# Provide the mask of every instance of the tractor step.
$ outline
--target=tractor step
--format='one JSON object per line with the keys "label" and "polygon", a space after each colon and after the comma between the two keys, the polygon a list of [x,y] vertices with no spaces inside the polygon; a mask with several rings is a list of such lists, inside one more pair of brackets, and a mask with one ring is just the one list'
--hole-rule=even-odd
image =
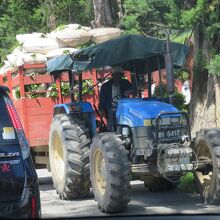
{"label": "tractor step", "polygon": [[144,174],[149,173],[153,173],[158,172],[156,166],[145,164],[133,164],[131,167],[132,174],[133,173],[146,173]]}

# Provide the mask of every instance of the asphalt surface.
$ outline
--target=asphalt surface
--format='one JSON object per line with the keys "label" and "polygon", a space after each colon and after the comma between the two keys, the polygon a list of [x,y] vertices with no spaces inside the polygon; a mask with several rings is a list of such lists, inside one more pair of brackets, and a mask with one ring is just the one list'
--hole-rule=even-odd
{"label": "asphalt surface", "polygon": [[[145,214],[199,214],[208,214],[206,213],[220,214],[220,206],[208,206],[201,203],[200,196],[197,194],[188,193],[180,191],[176,189],[172,191],[159,193],[154,192],[150,192],[146,187],[145,189],[143,182],[139,181],[131,181],[131,201],[128,206],[128,209],[123,213],[124,215]],[[42,214],[42,218],[50,218],[73,217],[98,216],[102,216],[107,214],[103,214],[97,207],[97,203],[94,200],[92,189],[90,191],[90,196],[85,199],[75,200],[71,201],[61,200],[58,195],[57,195],[52,183],[52,179],[50,174],[46,169],[37,170],[40,186],[41,200]]]}

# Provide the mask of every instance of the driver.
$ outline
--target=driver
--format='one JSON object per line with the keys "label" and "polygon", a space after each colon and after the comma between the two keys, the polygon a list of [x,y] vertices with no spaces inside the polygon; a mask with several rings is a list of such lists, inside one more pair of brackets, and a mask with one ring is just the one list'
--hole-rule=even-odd
{"label": "driver", "polygon": [[126,79],[122,79],[124,71],[120,66],[117,66],[112,68],[112,78],[106,82],[101,86],[99,101],[99,107],[102,118],[104,115],[107,119],[107,126],[108,130],[112,131],[115,130],[115,122],[116,124],[115,115],[116,117],[115,112],[118,100],[122,98],[128,97],[133,93],[133,89],[132,84]]}

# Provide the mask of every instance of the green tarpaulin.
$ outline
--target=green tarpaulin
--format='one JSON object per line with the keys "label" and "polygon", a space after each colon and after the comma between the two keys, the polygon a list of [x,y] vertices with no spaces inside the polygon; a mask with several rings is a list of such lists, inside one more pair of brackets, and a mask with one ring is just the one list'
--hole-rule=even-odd
{"label": "green tarpaulin", "polygon": [[52,74],[56,74],[56,73],[58,74],[64,71],[67,71],[73,68],[73,60],[69,54],[66,55],[58,56],[52,59],[47,62],[47,72]]}
{"label": "green tarpaulin", "polygon": [[[134,72],[152,71],[158,69],[159,64],[161,69],[165,67],[164,56],[166,53],[166,41],[140,35],[123,35],[123,36],[92,46],[77,51],[72,55],[73,57],[74,63],[69,62],[70,57],[67,56],[68,62],[64,62],[63,57],[58,57],[54,61],[52,60],[48,62],[48,72],[52,73],[61,70],[61,68],[67,69],[68,68],[72,69],[77,72],[108,66],[121,65],[127,70]],[[172,53],[174,67],[179,67],[183,66],[189,50],[187,46],[182,44],[176,43],[171,42],[171,55]]]}

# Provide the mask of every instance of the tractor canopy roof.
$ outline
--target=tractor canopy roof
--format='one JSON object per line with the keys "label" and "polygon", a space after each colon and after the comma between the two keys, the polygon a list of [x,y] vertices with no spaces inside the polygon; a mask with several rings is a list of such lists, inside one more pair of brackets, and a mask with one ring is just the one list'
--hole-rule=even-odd
{"label": "tractor canopy roof", "polygon": [[[118,37],[96,45],[91,46],[78,50],[71,55],[67,55],[59,56],[47,62],[47,69],[50,74],[58,74],[65,70],[72,70],[75,72],[80,72],[90,70],[94,68],[101,68],[107,66],[112,66],[121,65],[124,69],[129,71],[143,73],[156,70],[165,67],[165,61],[164,56],[166,53],[166,40],[162,40],[155,38],[145,36],[141,35],[125,35]],[[178,43],[170,42],[170,51],[172,55],[174,68],[177,68],[183,66],[185,62],[189,49],[186,45]]]}

